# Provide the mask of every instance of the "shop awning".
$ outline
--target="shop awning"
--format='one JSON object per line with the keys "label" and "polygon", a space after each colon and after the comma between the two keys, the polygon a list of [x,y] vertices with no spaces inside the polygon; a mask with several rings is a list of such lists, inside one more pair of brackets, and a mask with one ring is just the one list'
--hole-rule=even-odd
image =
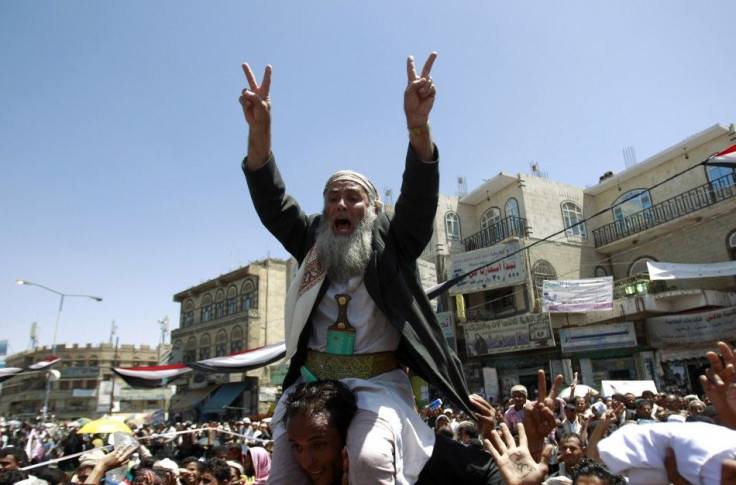
{"label": "shop awning", "polygon": [[250,384],[247,380],[243,382],[222,384],[219,388],[204,405],[200,411],[204,414],[220,414],[224,412],[224,408],[232,404],[234,400],[248,388]]}
{"label": "shop awning", "polygon": [[188,390],[183,392],[177,392],[172,398],[169,409],[170,413],[187,411],[196,406],[196,404],[205,399],[216,387],[215,385],[201,388]]}

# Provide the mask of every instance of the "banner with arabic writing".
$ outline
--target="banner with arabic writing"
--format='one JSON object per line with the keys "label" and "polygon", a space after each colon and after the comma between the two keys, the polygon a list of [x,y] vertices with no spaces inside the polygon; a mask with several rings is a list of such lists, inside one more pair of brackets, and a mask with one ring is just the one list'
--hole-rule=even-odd
{"label": "banner with arabic writing", "polygon": [[736,307],[729,307],[716,310],[694,313],[672,315],[648,318],[646,324],[650,345],[657,347],[680,346],[684,344],[712,343],[721,340],[732,340],[736,332]]}
{"label": "banner with arabic writing", "polygon": [[553,312],[581,312],[611,310],[613,306],[613,276],[583,279],[577,280],[543,280],[543,294],[542,303],[544,311]]}
{"label": "banner with arabic writing", "polygon": [[462,280],[449,290],[451,294],[463,294],[516,285],[523,284],[526,272],[523,258],[518,241],[461,253],[450,256],[448,263],[448,279],[451,279],[478,268],[478,269]]}
{"label": "banner with arabic writing", "polygon": [[463,325],[466,344],[466,352],[468,356],[476,356],[542,348],[554,347],[555,343],[549,313],[540,313],[536,314],[525,314],[507,318],[487,321],[469,322]]}

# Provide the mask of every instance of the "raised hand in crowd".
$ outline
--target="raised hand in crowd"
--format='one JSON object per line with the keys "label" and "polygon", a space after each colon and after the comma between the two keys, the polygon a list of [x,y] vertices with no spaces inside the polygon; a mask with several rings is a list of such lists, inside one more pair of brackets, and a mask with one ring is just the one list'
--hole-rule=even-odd
{"label": "raised hand in crowd", "polygon": [[717,346],[720,356],[715,352],[708,352],[706,356],[712,365],[700,379],[701,385],[721,417],[722,424],[736,431],[736,358],[732,349],[725,342],[718,342]]}
{"label": "raised hand in crowd", "polygon": [[474,414],[478,420],[478,429],[480,433],[484,438],[488,438],[496,427],[496,421],[497,417],[495,408],[490,403],[480,396],[472,393],[469,397],[471,404],[479,411]]}
{"label": "raised hand in crowd", "polygon": [[625,404],[619,403],[615,409],[607,409],[601,416],[595,428],[590,436],[586,452],[586,456],[600,462],[600,458],[598,451],[597,444],[604,438],[604,434],[608,428],[609,425],[618,423],[619,418],[626,408]]}
{"label": "raised hand in crowd", "polygon": [[552,445],[547,445],[541,450],[539,461],[535,461],[530,452],[524,425],[520,423],[517,427],[519,441],[518,446],[507,425],[503,423],[499,426],[504,438],[495,429],[490,433],[491,439],[484,439],[484,446],[493,457],[504,480],[507,485],[539,485],[548,473],[548,463],[552,450]]}
{"label": "raised hand in crowd", "polygon": [[99,485],[106,472],[121,466],[127,463],[131,456],[139,447],[139,443],[128,443],[108,453],[96,463],[94,467],[87,477],[84,482],[85,485]]}
{"label": "raised hand in crowd", "polygon": [[544,440],[557,426],[555,416],[558,411],[558,402],[556,398],[563,381],[563,375],[557,375],[548,394],[545,373],[543,370],[538,370],[538,401],[526,401],[523,422],[528,443],[528,447],[533,457],[537,459],[544,448]]}

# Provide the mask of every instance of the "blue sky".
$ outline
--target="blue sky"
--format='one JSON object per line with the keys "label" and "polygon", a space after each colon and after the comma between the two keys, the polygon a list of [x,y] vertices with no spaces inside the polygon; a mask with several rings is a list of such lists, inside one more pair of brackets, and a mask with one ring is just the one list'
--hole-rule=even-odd
{"label": "blue sky", "polygon": [[716,123],[736,122],[732,28],[736,3],[727,0],[622,2],[560,1],[417,2],[221,1],[6,1],[0,3],[0,206],[4,230],[0,234],[0,340],[8,338],[11,353],[27,349],[31,324],[38,321],[41,345],[51,345],[59,298],[39,288],[15,285],[16,278],[28,279],[63,292],[100,295],[103,303],[72,297],[65,302],[57,343],[99,343],[108,341],[112,320],[116,320],[121,343],[156,345],[161,335],[156,320],[168,314],[175,328],[179,309],[171,296],[193,285],[264,257],[285,257],[285,252],[257,221],[239,168],[248,134],[236,97],[245,85],[240,63],[249,62],[260,79],[266,63],[273,64],[273,147],[290,190],[308,211],[319,211],[323,181],[335,170],[349,167],[366,173],[380,190],[398,191],[407,139],[401,105],[407,55],[414,54],[420,65],[433,49],[440,53],[432,73],[439,91],[431,122],[441,156],[442,192],[457,193],[456,177],[465,176],[470,190],[497,173],[528,172],[533,161],[553,179],[584,187],[593,185],[604,172],[624,170],[623,149],[632,145],[640,161]]}

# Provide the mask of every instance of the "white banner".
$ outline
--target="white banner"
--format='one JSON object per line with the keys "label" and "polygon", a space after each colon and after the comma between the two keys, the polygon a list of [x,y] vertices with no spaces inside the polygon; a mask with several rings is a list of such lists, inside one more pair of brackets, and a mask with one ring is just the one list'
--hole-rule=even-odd
{"label": "white banner", "polygon": [[632,347],[637,345],[635,328],[633,322],[625,322],[621,323],[613,323],[602,325],[592,325],[581,327],[560,328],[559,333],[560,345],[562,352],[583,351],[602,349]]}
{"label": "white banner", "polygon": [[581,312],[611,310],[613,306],[613,276],[585,279],[577,280],[543,280],[543,292],[542,303],[544,311],[553,312]]}
{"label": "white banner", "polygon": [[[518,242],[513,242],[461,253],[450,256],[448,264],[448,279],[454,278],[478,268],[448,291],[452,294],[462,294],[516,285],[525,283],[525,267],[523,255]],[[493,261],[497,262],[489,266]]]}
{"label": "white banner", "polygon": [[647,264],[650,280],[663,280],[730,276],[736,275],[736,261],[700,264],[687,264],[656,262],[647,261]]}
{"label": "white banner", "polygon": [[695,313],[648,318],[646,323],[650,344],[654,347],[666,347],[679,346],[685,343],[689,344],[710,343],[720,340],[732,340],[736,332],[736,306],[717,310]]}

